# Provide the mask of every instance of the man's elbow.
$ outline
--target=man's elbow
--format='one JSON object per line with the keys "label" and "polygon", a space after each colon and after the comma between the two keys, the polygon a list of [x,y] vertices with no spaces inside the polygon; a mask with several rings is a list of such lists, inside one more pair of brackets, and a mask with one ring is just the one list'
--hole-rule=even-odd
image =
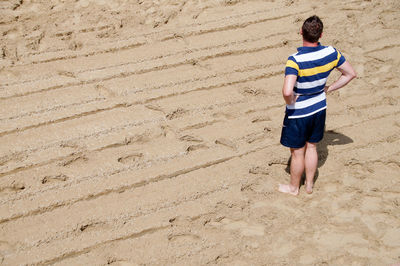
{"label": "man's elbow", "polygon": [[292,96],[293,92],[292,90],[287,90],[283,89],[282,92],[282,93],[284,97],[288,97]]}
{"label": "man's elbow", "polygon": [[357,73],[353,70],[351,74],[351,80],[357,77]]}
{"label": "man's elbow", "polygon": [[354,68],[352,67],[350,67],[348,72],[350,80],[351,80],[357,77],[357,74]]}
{"label": "man's elbow", "polygon": [[349,82],[355,78],[357,77],[357,73],[353,70],[354,71],[350,71],[347,73],[343,75],[347,78],[348,82]]}

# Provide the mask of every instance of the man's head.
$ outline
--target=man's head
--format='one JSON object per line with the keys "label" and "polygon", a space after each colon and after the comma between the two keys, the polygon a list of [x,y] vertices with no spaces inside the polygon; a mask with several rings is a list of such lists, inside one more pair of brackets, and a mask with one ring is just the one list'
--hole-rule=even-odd
{"label": "man's head", "polygon": [[318,42],[318,41],[321,36],[323,29],[323,24],[319,17],[315,15],[314,15],[305,20],[302,27],[302,31],[303,39],[308,42],[314,43]]}

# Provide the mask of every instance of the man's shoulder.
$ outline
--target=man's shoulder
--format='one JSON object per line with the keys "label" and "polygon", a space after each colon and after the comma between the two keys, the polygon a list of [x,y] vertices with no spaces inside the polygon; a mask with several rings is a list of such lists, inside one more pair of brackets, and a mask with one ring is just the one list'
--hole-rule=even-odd
{"label": "man's shoulder", "polygon": [[292,56],[296,62],[304,62],[311,61],[320,60],[329,56],[333,55],[338,52],[337,51],[333,46],[318,46],[317,49],[303,49],[299,51],[299,52],[292,55]]}
{"label": "man's shoulder", "polygon": [[297,53],[290,54],[288,57],[288,60],[291,60],[296,62],[296,58],[295,60],[296,54],[297,56],[299,52],[295,52]]}
{"label": "man's shoulder", "polygon": [[326,46],[323,46],[324,49],[327,49],[335,52],[339,52],[338,51],[334,46],[330,45]]}

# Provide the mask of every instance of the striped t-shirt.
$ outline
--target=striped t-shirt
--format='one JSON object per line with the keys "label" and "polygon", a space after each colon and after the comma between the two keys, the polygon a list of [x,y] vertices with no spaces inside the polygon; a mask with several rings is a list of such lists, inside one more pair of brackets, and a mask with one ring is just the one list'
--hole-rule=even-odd
{"label": "striped t-shirt", "polygon": [[322,110],[326,109],[326,96],[324,89],[328,77],[331,71],[345,62],[345,58],[341,54],[341,53],[331,46],[323,46],[319,44],[315,47],[298,47],[298,52],[290,56],[289,57],[286,66],[285,75],[297,75],[297,82],[295,83],[294,90],[295,94],[299,94],[300,96],[294,104],[286,106],[286,112],[289,118],[299,118],[309,116]]}

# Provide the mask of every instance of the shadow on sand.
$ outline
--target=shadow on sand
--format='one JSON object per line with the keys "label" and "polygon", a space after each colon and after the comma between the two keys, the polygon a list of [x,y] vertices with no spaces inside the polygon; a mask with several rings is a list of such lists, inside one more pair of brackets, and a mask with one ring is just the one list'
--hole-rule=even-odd
{"label": "shadow on sand", "polygon": [[[351,143],[353,143],[353,140],[349,137],[337,132],[336,132],[332,130],[328,130],[330,131],[325,131],[323,140],[317,145],[318,157],[318,164],[316,173],[314,177],[314,184],[318,178],[319,174],[318,168],[324,165],[327,159],[328,155],[328,146],[331,145],[343,145]],[[287,165],[285,170],[289,175],[290,173],[290,167],[291,157],[290,157],[287,163]],[[304,185],[305,178],[305,174],[303,174],[301,181],[301,185]]]}

